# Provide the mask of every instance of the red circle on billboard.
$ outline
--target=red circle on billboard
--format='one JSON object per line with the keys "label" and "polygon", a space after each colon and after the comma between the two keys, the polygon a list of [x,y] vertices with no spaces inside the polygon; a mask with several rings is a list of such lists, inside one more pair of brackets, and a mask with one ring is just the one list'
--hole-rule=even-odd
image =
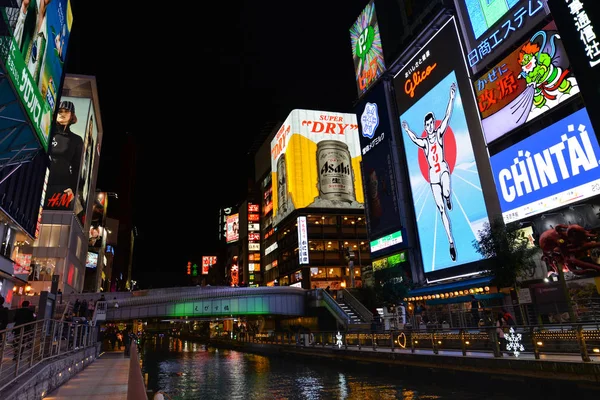
{"label": "red circle on billboard", "polygon": [[[445,159],[449,167],[450,173],[451,175],[453,171],[456,163],[457,152],[456,141],[455,136],[450,126],[447,126],[446,130],[443,136],[443,147]],[[426,181],[429,182],[429,166],[423,149],[419,148],[418,155],[419,168]],[[435,129],[438,129],[441,124],[441,120],[436,120],[435,125]],[[427,133],[424,129],[421,136],[423,138],[427,138]]]}

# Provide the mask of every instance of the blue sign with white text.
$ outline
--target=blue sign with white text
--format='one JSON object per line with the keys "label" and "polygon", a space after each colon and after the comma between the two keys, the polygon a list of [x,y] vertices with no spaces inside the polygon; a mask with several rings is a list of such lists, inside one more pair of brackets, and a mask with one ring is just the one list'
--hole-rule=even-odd
{"label": "blue sign with white text", "polygon": [[576,202],[600,194],[600,170],[598,160],[600,148],[586,109],[584,108],[559,121],[490,158],[504,220],[513,221]]}

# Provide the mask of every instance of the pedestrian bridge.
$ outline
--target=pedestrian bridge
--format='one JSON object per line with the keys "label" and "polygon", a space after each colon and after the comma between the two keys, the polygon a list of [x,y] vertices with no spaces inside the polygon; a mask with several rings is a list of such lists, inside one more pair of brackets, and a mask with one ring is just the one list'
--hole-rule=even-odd
{"label": "pedestrian bridge", "polygon": [[[122,320],[162,317],[212,317],[260,315],[305,316],[306,290],[293,287],[258,287],[248,288],[214,287],[208,287],[188,287],[147,290],[132,293],[131,297],[110,300],[106,301],[106,320]],[[98,316],[100,320],[104,318]]]}

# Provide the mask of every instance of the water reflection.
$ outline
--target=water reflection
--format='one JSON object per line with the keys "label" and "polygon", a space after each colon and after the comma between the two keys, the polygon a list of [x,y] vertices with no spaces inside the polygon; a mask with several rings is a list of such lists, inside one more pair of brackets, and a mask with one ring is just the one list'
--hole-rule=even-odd
{"label": "water reflection", "polygon": [[[462,400],[488,399],[499,400],[510,399],[539,398],[540,392],[526,394],[519,391],[502,395],[499,388],[506,387],[506,383],[491,383],[484,387],[480,386],[474,381],[466,381],[461,385],[454,382],[450,385],[447,378],[449,374],[436,374],[423,370],[412,374],[400,367],[315,360],[301,360],[290,357],[270,357],[208,347],[201,344],[164,337],[148,343],[143,352],[144,371],[148,373],[149,389],[165,391],[173,400],[204,399],[286,399],[290,400],[345,399],[367,400],[392,399],[415,400],[453,399]],[[559,397],[545,395],[546,400]],[[559,395],[561,391],[555,391],[555,395]],[[449,378],[456,381],[456,377]]]}

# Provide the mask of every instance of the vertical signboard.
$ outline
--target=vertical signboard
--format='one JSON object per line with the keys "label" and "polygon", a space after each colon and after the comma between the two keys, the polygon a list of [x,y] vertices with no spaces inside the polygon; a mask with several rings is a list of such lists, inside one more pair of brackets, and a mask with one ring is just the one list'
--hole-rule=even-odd
{"label": "vertical signboard", "polygon": [[385,85],[381,83],[376,85],[356,108],[356,113],[359,120],[360,143],[362,155],[361,167],[364,185],[366,212],[368,224],[369,238],[374,240],[392,231],[398,231],[401,226],[399,207],[397,195],[393,156],[395,149],[390,123],[390,118],[387,108]]}
{"label": "vertical signboard", "polygon": [[100,145],[98,142],[98,129],[95,116],[94,107],[92,106],[88,115],[86,125],[85,135],[83,139],[83,150],[81,174],[78,185],[77,195],[83,209],[77,215],[82,225],[85,226],[86,219],[87,205],[91,198],[90,193],[92,186],[93,174],[96,157],[100,152]]}
{"label": "vertical signboard", "polygon": [[209,269],[214,265],[217,263],[217,257],[215,256],[202,256],[202,273],[203,275],[207,275],[209,273]]}
{"label": "vertical signboard", "polygon": [[226,217],[226,242],[231,243],[239,240],[239,215],[237,212],[236,214],[230,215]]}
{"label": "vertical signboard", "polygon": [[49,149],[50,161],[50,172],[46,199],[45,210],[72,210],[75,214],[80,215],[85,212],[82,197],[78,194],[79,182],[83,172],[87,172],[88,168],[85,164],[84,146],[87,142],[88,128],[92,106],[91,99],[63,96],[59,105],[56,119],[53,129],[52,141]]}
{"label": "vertical signboard", "polygon": [[518,220],[570,204],[600,194],[600,171],[598,160],[600,149],[596,135],[593,129],[587,112],[584,108],[495,155],[491,159],[504,220],[509,222]]}
{"label": "vertical signboard", "polygon": [[572,68],[578,79],[582,83],[581,91],[592,122],[596,131],[600,131],[600,81],[598,77],[600,73],[600,11],[597,0],[549,0],[548,2],[570,60]]}
{"label": "vertical signboard", "polygon": [[362,180],[360,172],[361,155],[357,129],[356,115],[312,110],[292,110],[271,143],[271,165],[273,189],[273,225],[275,226],[295,209],[307,207],[349,209],[363,209],[363,201]]}
{"label": "vertical signboard", "polygon": [[490,70],[474,82],[475,89],[485,137],[488,143],[496,139],[554,108],[561,103],[579,93],[579,86],[570,69],[570,64],[560,35],[556,29],[556,23],[552,22],[542,29],[533,32],[526,42],[522,43],[518,48],[498,63]]}
{"label": "vertical signboard", "polygon": [[356,78],[357,86],[359,97],[366,92],[385,70],[385,66],[381,40],[375,9],[374,0],[370,1],[350,29],[350,34]]}
{"label": "vertical signboard", "polygon": [[307,221],[305,216],[301,216],[297,218],[298,235],[299,257],[299,265],[305,265],[309,264],[308,234],[307,233]]}
{"label": "vertical signboard", "polygon": [[480,260],[481,256],[475,251],[472,242],[478,238],[478,232],[488,220],[486,206],[471,141],[470,130],[476,130],[475,134],[480,135],[479,120],[468,121],[464,110],[475,105],[454,18],[451,18],[396,76],[394,80],[405,152],[425,273]]}
{"label": "vertical signboard", "polygon": [[73,18],[69,0],[33,0],[20,2],[19,7],[0,7],[1,16],[12,32],[12,36],[6,36],[2,41],[2,62],[28,115],[44,149],[48,151],[48,144],[52,115],[57,105],[58,92],[61,82]]}
{"label": "vertical signboard", "polygon": [[455,0],[468,54],[467,59],[469,65],[476,74],[488,65],[499,55],[509,49],[537,24],[541,22],[550,12],[545,0]]}

